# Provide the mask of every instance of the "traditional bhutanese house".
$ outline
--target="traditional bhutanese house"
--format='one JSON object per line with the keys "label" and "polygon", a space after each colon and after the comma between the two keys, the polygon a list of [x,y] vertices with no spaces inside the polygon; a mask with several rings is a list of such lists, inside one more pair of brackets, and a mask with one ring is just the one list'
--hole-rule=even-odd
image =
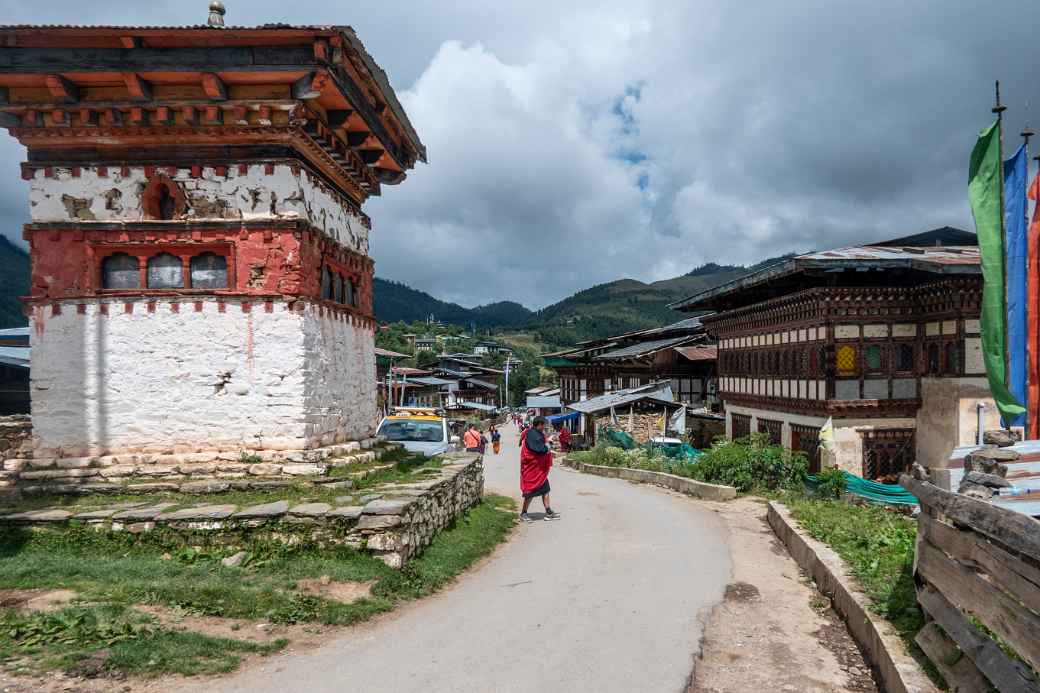
{"label": "traditional bhutanese house", "polygon": [[726,431],[731,439],[762,431],[778,444],[805,451],[817,470],[822,462],[817,451],[819,430],[832,417],[837,447],[824,461],[866,478],[893,477],[916,460],[929,467],[943,467],[954,448],[976,440],[978,404],[986,407],[984,427],[999,427],[998,417],[985,379],[981,348],[979,316],[982,281],[975,235],[949,227],[882,243],[806,254],[792,258],[674,304],[681,311],[717,311],[702,321],[718,342],[719,391],[726,413]]}
{"label": "traditional bhutanese house", "polygon": [[463,401],[497,407],[498,403],[500,380],[504,374],[502,370],[486,367],[481,364],[463,356],[453,355],[442,355],[438,364],[434,370],[438,377],[454,381],[458,384],[452,388],[450,404]]}
{"label": "traditional bhutanese house", "polygon": [[0,415],[30,414],[30,327],[20,327],[0,330]]}
{"label": "traditional bhutanese house", "polygon": [[386,412],[388,389],[391,385],[389,379],[390,370],[392,369],[395,362],[407,358],[407,355],[378,347],[375,347],[374,351],[376,359],[377,401],[377,407],[382,412]]}
{"label": "traditional bhutanese house", "polygon": [[597,429],[608,426],[626,431],[639,443],[646,443],[650,437],[665,435],[667,420],[679,409],[686,408],[683,403],[674,401],[668,380],[611,392],[568,405],[567,410],[581,414],[577,427],[579,434],[584,436],[584,443],[590,446],[595,445]]}
{"label": "traditional bhutanese house", "polygon": [[546,417],[560,414],[562,407],[562,403],[560,397],[561,392],[560,388],[544,387],[537,387],[525,391],[526,397],[526,407],[529,413],[533,413],[536,416],[542,416]]}
{"label": "traditional bhutanese house", "polygon": [[695,316],[664,327],[637,331],[604,340],[580,344],[572,349],[545,355],[545,365],[558,372],[563,404],[567,405],[619,390],[638,387],[663,380],[669,381],[674,399],[695,408],[714,403],[716,389],[715,370],[716,348],[710,341],[700,319]]}

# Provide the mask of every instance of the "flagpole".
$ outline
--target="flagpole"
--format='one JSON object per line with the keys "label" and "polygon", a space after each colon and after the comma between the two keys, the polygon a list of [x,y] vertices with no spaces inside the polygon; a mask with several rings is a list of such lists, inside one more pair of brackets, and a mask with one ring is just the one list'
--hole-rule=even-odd
{"label": "flagpole", "polygon": [[[999,216],[1000,226],[1001,248],[1000,258],[1002,266],[1003,288],[1004,303],[1002,312],[1004,341],[1004,377],[1005,385],[1009,385],[1009,367],[1008,320],[1007,312],[1008,298],[1007,267],[1006,257],[1007,249],[1005,207],[1003,128],[1002,115],[1006,108],[1001,102],[1000,95],[1000,81],[995,80],[995,106],[990,110],[997,115],[998,135],[998,171],[1000,179],[999,191],[1000,199]],[[1010,421],[1004,421],[1006,429],[1010,431]]]}

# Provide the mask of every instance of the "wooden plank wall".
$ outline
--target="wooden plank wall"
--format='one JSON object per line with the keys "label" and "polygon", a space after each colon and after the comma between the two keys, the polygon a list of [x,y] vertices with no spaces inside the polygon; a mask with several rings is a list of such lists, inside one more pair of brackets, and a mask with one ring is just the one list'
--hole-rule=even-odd
{"label": "wooden plank wall", "polygon": [[998,691],[1040,692],[1040,603],[1040,523],[1028,516],[938,488],[930,483],[904,475],[900,483],[918,498],[921,503],[915,557],[918,602],[929,620],[916,641],[946,678],[952,691],[976,691],[985,681]]}

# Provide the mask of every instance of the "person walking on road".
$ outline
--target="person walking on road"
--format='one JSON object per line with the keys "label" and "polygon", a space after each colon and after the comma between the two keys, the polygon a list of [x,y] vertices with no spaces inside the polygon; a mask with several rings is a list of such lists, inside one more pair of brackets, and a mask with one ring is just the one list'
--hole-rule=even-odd
{"label": "person walking on road", "polygon": [[501,434],[495,425],[490,426],[490,435],[494,454],[498,455],[501,448]]}
{"label": "person walking on road", "polygon": [[528,523],[534,520],[527,513],[532,500],[536,497],[541,497],[546,520],[555,520],[561,517],[551,509],[548,474],[554,458],[548,447],[544,432],[547,423],[545,417],[537,417],[529,428],[522,434],[520,456],[520,482],[523,499],[523,503],[520,519]]}
{"label": "person walking on road", "polygon": [[470,424],[463,437],[464,446],[467,452],[479,452],[481,443],[482,437],[474,424]]}

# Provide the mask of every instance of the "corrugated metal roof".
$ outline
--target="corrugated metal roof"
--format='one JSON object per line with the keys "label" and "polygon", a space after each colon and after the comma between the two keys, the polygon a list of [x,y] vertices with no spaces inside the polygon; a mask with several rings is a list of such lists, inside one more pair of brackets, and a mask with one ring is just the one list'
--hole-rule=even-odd
{"label": "corrugated metal roof", "polygon": [[674,406],[685,406],[674,402],[669,381],[660,381],[643,386],[614,391],[584,401],[568,404],[567,408],[584,413],[592,413],[637,402],[643,400],[649,400]]}
{"label": "corrugated metal roof", "polygon": [[409,382],[413,382],[428,386],[444,386],[453,384],[455,381],[442,379],[435,377],[413,377],[408,378]]}
{"label": "corrugated metal roof", "polygon": [[[409,356],[404,354],[393,351],[376,347],[375,348],[375,355],[384,357],[393,358],[406,358]],[[0,338],[2,338],[2,331],[0,331]]]}
{"label": "corrugated metal roof", "polygon": [[805,254],[788,259],[738,279],[725,283],[669,305],[672,309],[687,310],[696,309],[708,300],[763,284],[781,277],[812,269],[830,271],[858,271],[900,269],[909,269],[940,274],[959,274],[976,275],[981,273],[979,250],[977,246],[943,247],[921,247],[851,246],[842,248]]}
{"label": "corrugated metal roof", "polygon": [[637,343],[618,349],[606,352],[598,356],[594,357],[594,360],[616,360],[636,357],[652,353],[667,348],[679,345],[697,337],[687,335],[678,337]]}
{"label": "corrugated metal roof", "polygon": [[11,366],[26,368],[30,368],[30,355],[31,349],[28,347],[0,347],[0,363]]}
{"label": "corrugated metal roof", "polygon": [[551,396],[536,395],[526,397],[526,404],[527,408],[545,408],[554,409],[562,408],[561,400],[559,395]]}
{"label": "corrugated metal roof", "polygon": [[639,330],[620,335],[611,339],[620,339],[638,337],[647,337],[658,334],[681,330],[695,330],[701,327],[701,316],[692,317],[661,327]]}
{"label": "corrugated metal roof", "polygon": [[701,345],[699,346],[689,346],[675,347],[675,351],[688,360],[693,361],[712,361],[717,360],[718,347],[715,345],[707,346]]}
{"label": "corrugated metal roof", "polygon": [[466,408],[492,412],[496,411],[497,408],[491,405],[469,401],[462,401],[445,408],[449,410],[454,409]]}
{"label": "corrugated metal roof", "polygon": [[475,384],[486,389],[497,390],[498,386],[497,384],[487,382],[483,380],[472,378],[466,378],[467,382]]}

